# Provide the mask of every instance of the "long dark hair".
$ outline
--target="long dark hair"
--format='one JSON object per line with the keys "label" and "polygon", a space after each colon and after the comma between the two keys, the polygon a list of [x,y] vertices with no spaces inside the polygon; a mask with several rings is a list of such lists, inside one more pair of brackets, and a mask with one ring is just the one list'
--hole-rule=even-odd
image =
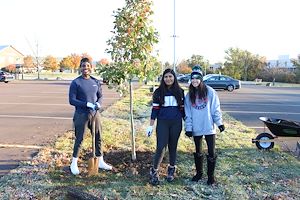
{"label": "long dark hair", "polygon": [[[182,105],[183,103],[183,91],[181,87],[179,85],[176,76],[175,72],[172,69],[168,68],[163,73],[161,80],[160,85],[158,89],[159,94],[160,98],[160,104],[163,105],[164,103],[164,97],[167,91],[169,90],[175,97],[178,105]],[[174,77],[174,82],[173,84],[169,89],[165,82],[164,79],[165,74],[168,74],[166,73],[171,73]]]}
{"label": "long dark hair", "polygon": [[191,82],[189,89],[189,94],[190,100],[192,104],[195,104],[196,97],[198,96],[198,98],[203,99],[201,98],[206,98],[207,96],[208,90],[205,83],[202,82],[204,81],[201,81],[199,86],[198,87],[194,87]]}

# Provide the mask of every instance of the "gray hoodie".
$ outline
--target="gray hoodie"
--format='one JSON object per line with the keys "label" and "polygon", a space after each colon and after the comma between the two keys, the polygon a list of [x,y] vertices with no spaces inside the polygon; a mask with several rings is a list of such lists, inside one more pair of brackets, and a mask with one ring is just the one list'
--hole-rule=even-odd
{"label": "gray hoodie", "polygon": [[206,135],[216,134],[216,130],[214,124],[218,126],[223,125],[222,118],[222,113],[220,107],[220,102],[217,94],[215,90],[208,86],[207,87],[208,91],[206,99],[200,99],[196,98],[195,104],[193,106],[190,100],[189,94],[188,92],[185,98],[185,112],[186,116],[185,121],[185,131],[193,131],[193,136],[197,136]]}

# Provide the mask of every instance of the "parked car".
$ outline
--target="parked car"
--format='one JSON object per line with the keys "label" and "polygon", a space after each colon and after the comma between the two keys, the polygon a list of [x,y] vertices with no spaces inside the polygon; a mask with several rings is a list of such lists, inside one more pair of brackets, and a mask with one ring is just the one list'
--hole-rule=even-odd
{"label": "parked car", "polygon": [[0,82],[3,82],[8,83],[10,81],[14,80],[14,75],[11,74],[3,71],[0,71]]}
{"label": "parked car", "polygon": [[183,83],[188,83],[190,79],[190,74],[186,74],[188,75],[182,75],[184,76],[177,77],[178,82]]}
{"label": "parked car", "polygon": [[225,75],[213,74],[209,74],[203,77],[203,81],[208,85],[215,89],[222,89],[227,90],[231,92],[236,89],[240,89],[241,87],[241,81]]}
{"label": "parked car", "polygon": [[185,76],[185,74],[176,74],[177,79],[181,77]]}

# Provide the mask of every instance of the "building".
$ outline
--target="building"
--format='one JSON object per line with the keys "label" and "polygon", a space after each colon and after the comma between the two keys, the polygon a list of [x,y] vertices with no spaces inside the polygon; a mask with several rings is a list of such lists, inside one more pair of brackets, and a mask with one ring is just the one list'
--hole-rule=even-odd
{"label": "building", "polygon": [[291,61],[291,58],[290,60],[289,55],[280,55],[277,60],[267,60],[267,66],[270,68],[275,68],[286,69],[292,71],[294,71],[296,68]]}
{"label": "building", "polygon": [[215,64],[211,64],[209,67],[209,70],[214,72],[219,69],[222,69],[223,65],[222,63],[213,63]]}
{"label": "building", "polygon": [[25,62],[23,61],[24,55],[16,49],[10,45],[2,45],[4,46],[0,46],[0,69],[7,67],[11,65],[21,65]]}

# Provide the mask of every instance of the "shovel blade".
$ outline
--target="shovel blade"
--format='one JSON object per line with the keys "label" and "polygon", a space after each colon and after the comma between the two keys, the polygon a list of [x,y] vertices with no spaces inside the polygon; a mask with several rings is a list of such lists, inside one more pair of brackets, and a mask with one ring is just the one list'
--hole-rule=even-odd
{"label": "shovel blade", "polygon": [[98,174],[98,169],[99,159],[96,157],[92,157],[94,158],[90,158],[88,161],[88,176],[93,176]]}

